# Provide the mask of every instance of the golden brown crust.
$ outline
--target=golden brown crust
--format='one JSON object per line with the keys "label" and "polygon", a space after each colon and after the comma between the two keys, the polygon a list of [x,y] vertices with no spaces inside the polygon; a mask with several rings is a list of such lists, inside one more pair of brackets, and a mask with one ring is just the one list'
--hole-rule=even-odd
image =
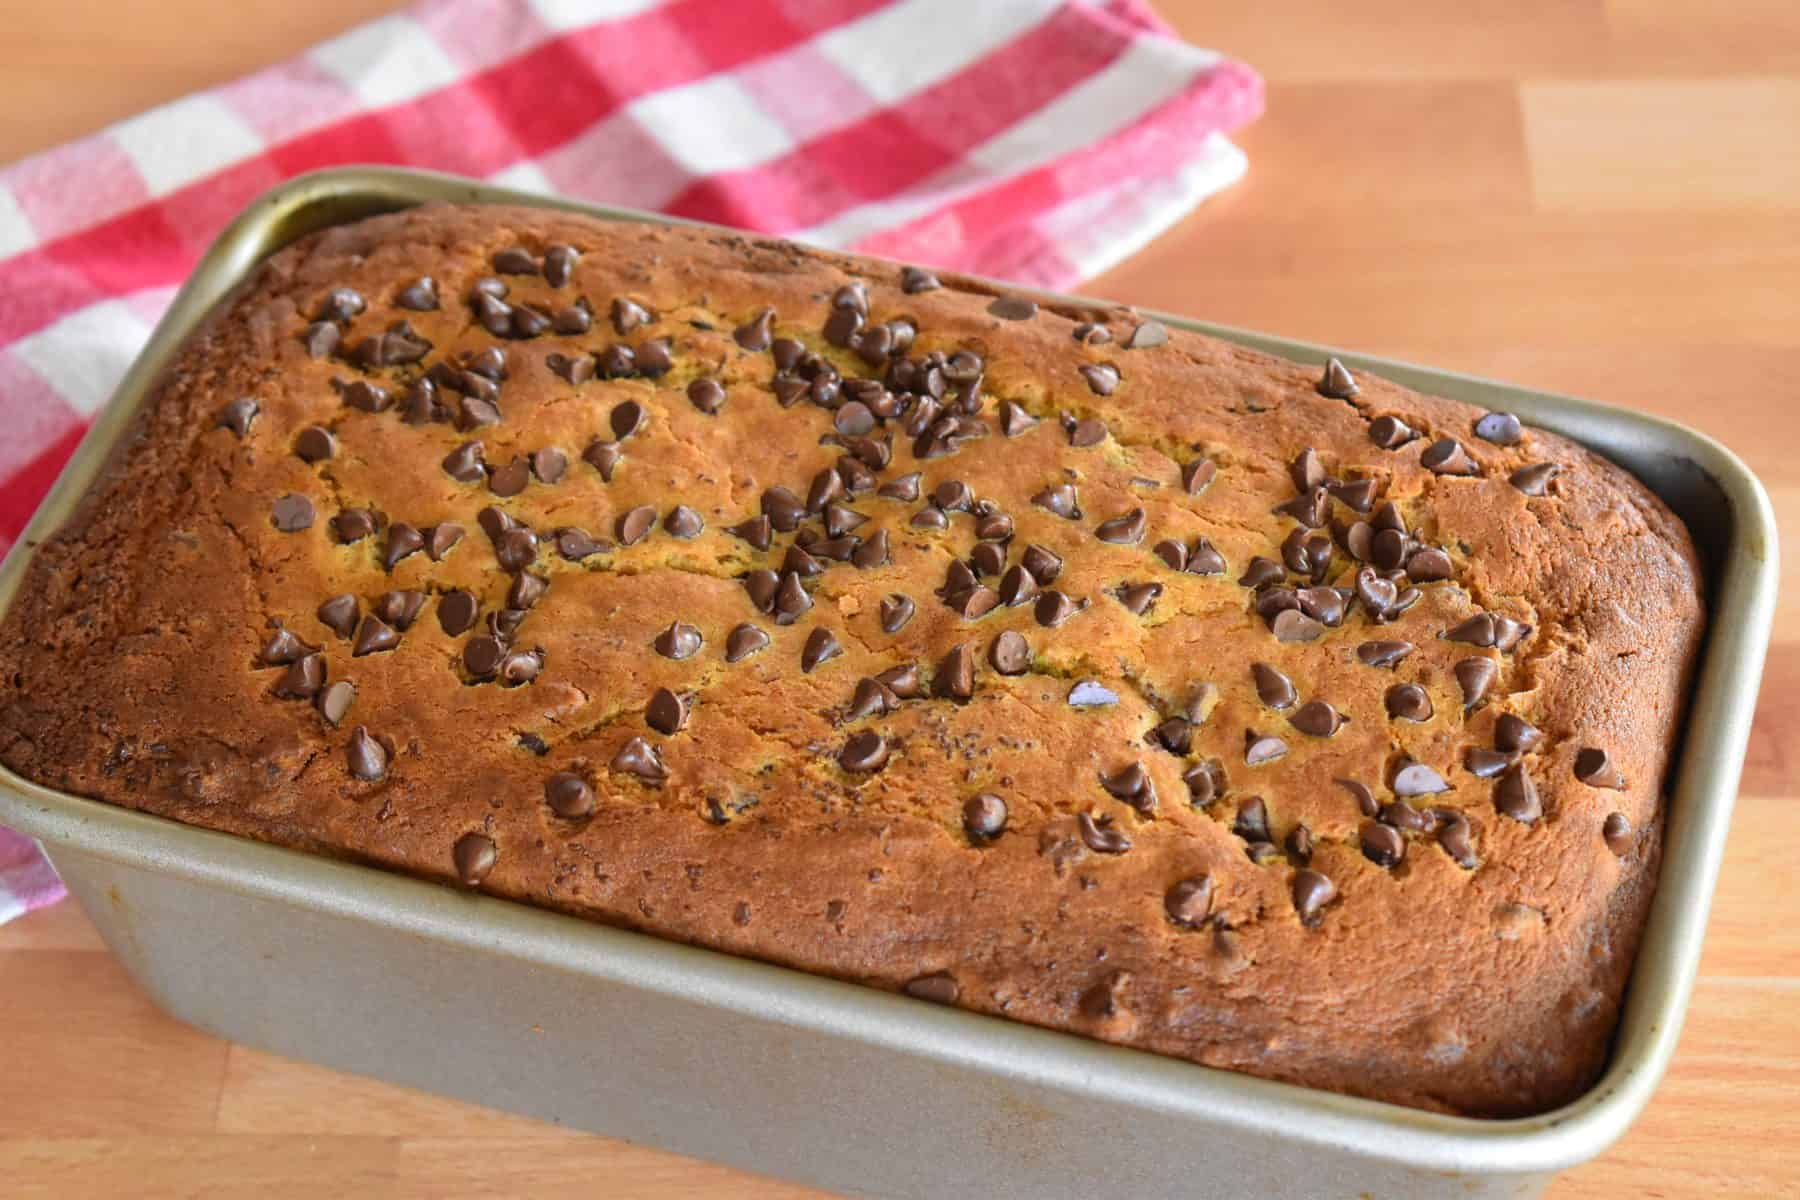
{"label": "golden brown crust", "polygon": [[[1532,429],[1511,449],[1473,436],[1474,409],[1365,377],[1349,401],[1320,395],[1317,371],[1180,331],[1160,346],[1124,347],[1138,320],[1125,311],[994,317],[989,295],[956,286],[907,295],[895,267],[715,232],[650,229],[524,209],[427,207],[328,231],[279,253],[184,355],[82,512],[41,548],[1,637],[0,759],[44,784],[214,828],[454,882],[459,838],[480,833],[497,848],[486,891],[681,940],[889,988],[945,972],[961,1005],[1250,1073],[1417,1106],[1493,1116],[1537,1112],[1576,1096],[1602,1065],[1660,859],[1662,785],[1702,621],[1699,569],[1683,526],[1626,472],[1559,437]],[[984,357],[987,437],[921,462],[902,433],[882,480],[921,470],[925,492],[955,479],[1014,518],[1008,565],[1035,543],[1065,560],[1055,586],[1088,607],[1051,629],[1025,603],[966,621],[936,594],[977,539],[968,513],[935,532],[909,524],[923,504],[859,495],[845,502],[892,539],[888,566],[833,563],[811,582],[813,607],[786,627],[755,610],[741,576],[780,564],[792,534],[762,553],[729,532],[777,484],[800,494],[839,458],[827,409],[776,404],[771,353],[741,349],[731,330],[772,305],[776,333],[825,352],[850,376],[873,372],[820,337],[835,289],[864,278],[873,322],[908,316],[919,328],[912,352],[972,350]],[[1374,479],[1420,543],[1446,549],[1454,572],[1385,626],[1359,602],[1316,642],[1278,642],[1239,578],[1254,555],[1280,559],[1294,457],[1310,446],[1330,477]],[[398,393],[431,364],[496,344],[464,300],[497,251],[562,244],[582,252],[568,285],[508,276],[512,300],[592,304],[591,333],[508,341],[500,423],[470,431],[347,406],[331,380],[378,379]],[[605,540],[633,506],[697,509],[705,531],[684,541],[656,527],[641,541],[573,564],[546,542],[532,569],[550,583],[513,645],[542,652],[542,671],[524,687],[465,682],[464,643],[439,627],[438,596],[461,587],[499,609],[510,585],[475,514],[492,503],[541,533],[571,525]],[[1382,804],[1403,756],[1438,769],[1452,790],[1415,803],[1463,813],[1480,866],[1461,868],[1429,832],[1407,832],[1404,859],[1385,869],[1360,850],[1367,819],[1338,777],[1362,781]],[[368,298],[345,347],[404,318],[434,347],[421,363],[371,370],[308,355],[300,337],[326,292],[341,285]],[[1545,815],[1526,825],[1495,810],[1496,785],[1463,768],[1468,747],[1492,748],[1501,713],[1521,715],[1544,735],[1523,757]],[[324,653],[329,679],[354,681],[355,701],[337,728],[306,702],[271,695],[286,670],[257,661],[274,621]],[[314,613],[328,596],[354,593],[364,614],[391,588],[432,593],[396,649],[359,656]],[[419,552],[383,570],[383,535],[338,545],[329,518],[362,505],[421,529],[456,521],[468,534],[440,563]],[[473,437],[492,467],[550,445],[569,456],[567,475],[505,499],[445,474],[440,460]],[[567,383],[544,360],[671,337],[674,367],[664,376]],[[1306,736],[1258,696],[1255,661],[1350,718],[1331,738]],[[928,691],[885,715],[846,719],[859,679],[916,663]],[[580,456],[626,399],[646,410],[610,483]],[[1225,575],[1178,574],[1151,552],[1158,540],[1204,536],[1229,564]],[[1439,636],[1482,610],[1531,628],[1506,654]],[[1218,694],[1183,755],[1146,741],[1207,682]],[[546,780],[564,770],[593,786],[595,812],[570,820],[545,802]],[[963,829],[964,802],[985,792],[1005,800],[1006,832],[978,845]],[[1248,797],[1264,799],[1275,849],[1254,863],[1233,824]],[[1499,667],[1488,701],[1465,714],[1453,664],[1475,656]],[[668,778],[654,786],[609,765],[634,736],[655,746]],[[989,644],[1005,629],[1029,639],[1032,670],[1009,678],[989,665]],[[1304,864],[1335,884],[1335,897],[1308,926],[1291,897]],[[1399,681],[1422,685],[1434,714],[1423,723],[1389,719],[1383,694]],[[362,725],[392,754],[381,781],[355,778],[350,743]],[[1205,875],[1212,887],[1191,928],[1166,915],[1171,885]],[[1576,781],[1575,755],[1603,747],[1628,786],[1613,791]],[[1453,478],[1420,466],[1427,446],[1455,437],[1480,474]],[[686,728],[666,735],[645,724],[657,688],[690,698]],[[1182,772],[1216,758],[1226,774],[1224,798],[1195,808]],[[972,699],[943,697],[946,653],[965,643],[974,660]],[[868,730],[890,750],[880,771],[848,773],[839,753]],[[302,532],[278,531],[271,505],[288,492],[310,497],[318,517]],[[650,644],[676,618],[700,630],[702,650],[673,661]],[[300,429],[316,423],[334,431],[335,455],[311,465],[291,452]],[[1077,816],[1107,817],[1131,849],[1099,854],[1082,838]],[[1061,481],[1077,484],[1081,519],[1060,519],[1029,498]],[[1095,526],[1141,507],[1147,532],[1136,545],[1099,541]],[[439,283],[439,311],[397,310],[394,295],[422,273]],[[1369,422],[1387,414],[1428,435],[1389,451],[1372,443]],[[618,336],[606,316],[619,295],[647,306],[656,323]],[[1562,468],[1541,499],[1507,483],[1512,470],[1544,461]],[[761,652],[727,663],[728,632],[749,620],[772,639]],[[1375,638],[1416,645],[1395,667],[1365,666],[1355,648]],[[703,414],[685,392],[700,374],[725,381],[725,407]],[[1104,423],[1105,440],[1077,448],[1058,421],[1061,411]],[[260,406],[246,436],[217,424],[221,407],[244,395]],[[1283,738],[1286,756],[1246,766],[1247,729]],[[898,591],[917,605],[898,634],[882,631],[880,600]],[[1018,438],[997,431],[1000,398],[1043,419]],[[802,647],[823,627],[843,651],[803,673]],[[1197,497],[1181,487],[1182,468],[1205,454],[1219,474]],[[1143,616],[1113,594],[1126,581],[1163,586]],[[1098,681],[1118,703],[1078,709],[1068,699],[1078,680]],[[1076,368],[1113,363],[1118,389],[1102,398]],[[1158,798],[1151,814],[1130,780],[1102,782],[1137,762]],[[1082,345],[1071,334],[1084,318],[1106,325],[1112,342]],[[1602,822],[1617,811],[1635,832],[1609,850]],[[1357,564],[1338,546],[1328,580],[1350,586]],[[1340,530],[1359,515],[1332,499]]]}

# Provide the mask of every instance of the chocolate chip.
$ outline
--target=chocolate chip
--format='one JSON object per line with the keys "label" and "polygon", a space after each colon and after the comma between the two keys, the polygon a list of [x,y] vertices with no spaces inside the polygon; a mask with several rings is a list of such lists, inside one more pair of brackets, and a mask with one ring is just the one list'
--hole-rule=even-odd
{"label": "chocolate chip", "polygon": [[935,529],[943,529],[948,527],[948,519],[942,511],[934,506],[928,506],[913,515],[909,523],[914,528]]}
{"label": "chocolate chip", "polygon": [[696,627],[675,620],[652,641],[653,650],[664,657],[678,661],[687,659],[699,651],[703,643],[702,635]]}
{"label": "chocolate chip", "polygon": [[353,645],[353,656],[359,657],[372,653],[389,651],[400,644],[399,634],[379,617],[372,613],[363,617],[356,634]]}
{"label": "chocolate chip", "polygon": [[1491,659],[1472,657],[1458,661],[1452,670],[1463,693],[1465,710],[1472,709],[1482,703],[1497,677],[1498,669]]}
{"label": "chocolate chip", "polygon": [[1633,842],[1633,832],[1630,820],[1621,812],[1611,812],[1604,820],[1602,828],[1603,839],[1609,850],[1622,859],[1630,854]]}
{"label": "chocolate chip", "polygon": [[753,605],[759,611],[765,613],[773,612],[775,600],[781,584],[781,577],[771,570],[765,569],[758,569],[747,574],[744,578],[746,590]]}
{"label": "chocolate chip", "polygon": [[1153,548],[1153,553],[1174,571],[1183,571],[1187,567],[1188,549],[1183,543],[1175,539],[1166,539],[1157,543]]}
{"label": "chocolate chip", "polygon": [[1141,763],[1130,763],[1112,774],[1101,776],[1102,787],[1114,798],[1134,803],[1147,795],[1153,808],[1155,795],[1153,781]]}
{"label": "chocolate chip", "polygon": [[545,365],[556,375],[572,385],[578,386],[592,380],[596,376],[598,364],[594,354],[582,354],[571,357],[558,353],[551,353],[545,357]]}
{"label": "chocolate chip", "polygon": [[338,287],[330,290],[321,301],[314,313],[313,320],[341,322],[350,320],[366,310],[366,302],[359,293],[349,287]]}
{"label": "chocolate chip", "polygon": [[841,504],[826,505],[824,516],[827,535],[831,538],[837,538],[849,533],[867,523],[868,517]]}
{"label": "chocolate chip", "polygon": [[[1092,392],[1101,396],[1112,396],[1121,382],[1121,375],[1117,367],[1107,363],[1081,365],[1078,370]],[[1091,441],[1079,440],[1076,431],[1071,431],[1071,443],[1078,446],[1093,445],[1104,439],[1106,431],[1104,425],[1097,421],[1081,422],[1098,427],[1098,434]]]}
{"label": "chocolate chip", "polygon": [[1450,857],[1463,869],[1472,869],[1479,864],[1471,838],[1471,828],[1467,819],[1455,809],[1433,809],[1438,820],[1437,833],[1439,844]]}
{"label": "chocolate chip", "polygon": [[217,426],[229,429],[240,439],[247,436],[259,411],[259,406],[253,398],[244,397],[232,401],[222,408],[217,418]]}
{"label": "chocolate chip", "polygon": [[414,311],[436,311],[440,304],[437,284],[431,276],[421,276],[398,292],[395,297],[395,303],[398,307]]}
{"label": "chocolate chip", "polygon": [[1020,564],[1040,586],[1047,585],[1055,580],[1063,567],[1063,560],[1053,552],[1037,544],[1032,544],[1027,546],[1022,555]]}
{"label": "chocolate chip", "polygon": [[1080,680],[1073,685],[1067,696],[1067,702],[1072,708],[1087,708],[1110,707],[1118,704],[1118,695],[1113,690],[1094,680]]}
{"label": "chocolate chip", "polygon": [[900,476],[881,485],[877,492],[880,497],[907,502],[917,501],[921,493],[920,486],[921,475],[915,472]]}
{"label": "chocolate chip", "polygon": [[1404,763],[1393,777],[1392,790],[1396,796],[1408,798],[1419,796],[1437,794],[1448,790],[1448,785],[1436,770],[1425,764],[1409,760]]}
{"label": "chocolate chip", "polygon": [[1368,479],[1345,481],[1327,481],[1325,485],[1328,492],[1354,510],[1360,513],[1368,513],[1373,506],[1377,485],[1375,480]]}
{"label": "chocolate chip", "polygon": [[889,561],[889,538],[886,530],[878,530],[869,540],[855,547],[851,552],[850,561],[860,569],[871,569],[887,565]]}
{"label": "chocolate chip", "polygon": [[1223,795],[1227,787],[1222,767],[1215,760],[1193,765],[1184,772],[1183,778],[1189,789],[1190,803],[1197,807],[1206,807]]}
{"label": "chocolate chip", "polygon": [[776,315],[773,308],[764,308],[752,319],[734,330],[733,337],[737,344],[746,350],[754,352],[767,350],[773,338],[773,325]]}
{"label": "chocolate chip", "polygon": [[339,542],[346,545],[362,540],[375,532],[379,525],[377,514],[367,509],[354,508],[343,510],[331,519],[331,527]]}
{"label": "chocolate chip", "polygon": [[325,358],[336,350],[341,343],[342,335],[337,325],[327,322],[314,322],[300,336],[310,358],[315,359]]}
{"label": "chocolate chip", "polygon": [[1542,805],[1535,785],[1527,769],[1521,764],[1513,767],[1500,777],[1494,791],[1494,802],[1496,810],[1502,814],[1524,824],[1532,824],[1542,817]]}
{"label": "chocolate chip", "polygon": [[1129,583],[1121,584],[1117,593],[1119,601],[1128,611],[1140,616],[1144,615],[1151,609],[1163,590],[1162,584],[1153,583]]}
{"label": "chocolate chip", "polygon": [[1372,793],[1366,785],[1354,780],[1338,778],[1334,781],[1349,792],[1355,800],[1362,815],[1369,817],[1375,816],[1378,810]]}
{"label": "chocolate chip", "polygon": [[388,750],[377,739],[370,735],[365,726],[358,726],[353,731],[347,746],[347,756],[350,773],[357,779],[372,782],[381,780],[385,775],[389,759]]}
{"label": "chocolate chip", "polygon": [[1322,698],[1308,701],[1289,717],[1290,723],[1295,729],[1308,736],[1324,738],[1332,736],[1348,719]]}
{"label": "chocolate chip", "polygon": [[1007,805],[1001,797],[992,793],[979,793],[965,801],[962,812],[963,826],[970,839],[978,843],[992,841],[1004,832],[1008,816]]}
{"label": "chocolate chip", "polygon": [[316,649],[302,642],[290,631],[285,628],[277,628],[258,655],[263,664],[272,666],[290,664]]}
{"label": "chocolate chip", "polygon": [[614,771],[632,775],[647,783],[660,784],[668,778],[667,770],[655,748],[640,736],[632,736],[612,758],[610,765]]}
{"label": "chocolate chip", "polygon": [[1278,612],[1270,624],[1271,631],[1278,642],[1294,643],[1315,641],[1324,634],[1325,628],[1321,623],[1297,609],[1291,609]]}
{"label": "chocolate chip", "polygon": [[936,696],[965,702],[972,697],[974,689],[974,656],[967,643],[954,646],[939,662],[932,676],[932,692]]}
{"label": "chocolate chip", "polygon": [[1384,449],[1395,449],[1419,436],[1405,422],[1391,415],[1384,415],[1373,420],[1369,426],[1369,435],[1372,442],[1377,446]]}
{"label": "chocolate chip", "polygon": [[847,740],[838,757],[840,765],[845,770],[852,773],[872,773],[880,770],[887,764],[890,754],[889,744],[881,734],[873,731],[864,731],[853,735]]}
{"label": "chocolate chip", "polygon": [[395,565],[424,547],[424,536],[413,526],[404,522],[395,522],[389,527],[387,540],[382,557],[383,566],[391,571]]}
{"label": "chocolate chip", "polygon": [[525,458],[515,458],[504,466],[489,468],[488,485],[493,494],[504,498],[516,496],[526,488],[530,477],[529,464]]}
{"label": "chocolate chip", "polygon": [[1245,730],[1245,761],[1247,765],[1254,766],[1263,765],[1278,759],[1287,753],[1288,747],[1284,740],[1276,736],[1259,734],[1251,730]]}
{"label": "chocolate chip", "polygon": [[643,505],[633,508],[620,515],[615,522],[615,535],[622,544],[629,546],[643,540],[655,526],[657,515],[653,506]]}
{"label": "chocolate chip", "polygon": [[1072,332],[1073,339],[1080,344],[1094,346],[1109,344],[1114,339],[1110,330],[1105,324],[1087,320],[1075,326]]}
{"label": "chocolate chip", "polygon": [[453,846],[453,861],[458,877],[463,884],[470,887],[479,886],[489,874],[497,862],[497,849],[495,843],[485,835],[470,833],[461,837]]}
{"label": "chocolate chip", "polygon": [[1072,485],[1066,483],[1045,488],[1031,497],[1031,503],[1066,519],[1078,519],[1081,515],[1076,488]]}
{"label": "chocolate chip", "polygon": [[799,497],[787,488],[777,486],[766,489],[760,499],[761,513],[769,519],[774,530],[780,532],[793,532],[806,517],[806,507]]}
{"label": "chocolate chip", "polygon": [[1316,385],[1317,392],[1329,398],[1346,400],[1356,395],[1360,390],[1348,368],[1337,357],[1330,357],[1326,363],[1320,380]]}
{"label": "chocolate chip", "polygon": [[1603,748],[1585,747],[1578,751],[1574,763],[1574,775],[1580,782],[1593,787],[1614,790],[1626,790],[1626,782]]}
{"label": "chocolate chip", "polygon": [[655,731],[672,736],[685,726],[688,715],[688,708],[685,701],[667,688],[659,688],[652,696],[647,706],[645,717],[647,725]]}
{"label": "chocolate chip", "polygon": [[1009,438],[1017,437],[1027,433],[1039,425],[1039,420],[1015,402],[1010,400],[1002,402],[999,411],[1000,425],[1003,435]]}
{"label": "chocolate chip", "polygon": [[1034,617],[1041,626],[1052,628],[1059,626],[1080,610],[1080,606],[1059,590],[1046,590],[1039,595],[1034,606]]}
{"label": "chocolate chip", "polygon": [[1010,296],[1000,296],[991,301],[987,308],[988,313],[1005,320],[1016,321],[1030,320],[1037,315],[1038,309],[1036,302],[1026,298]]}
{"label": "chocolate chip", "polygon": [[1542,740],[1542,732],[1528,722],[1512,713],[1503,713],[1496,720],[1494,737],[1496,749],[1509,754],[1521,753],[1531,749]]}
{"label": "chocolate chip", "polygon": [[942,286],[936,275],[929,271],[914,266],[904,266],[901,273],[901,288],[905,294],[916,294],[937,289]]}
{"label": "chocolate chip", "polygon": [[585,531],[577,527],[561,527],[554,531],[553,537],[559,555],[569,561],[578,562],[591,556],[613,548],[612,544],[595,539]]}
{"label": "chocolate chip", "polygon": [[745,623],[737,626],[728,634],[725,659],[729,663],[735,663],[756,653],[768,646],[771,640],[766,632],[751,624]]}
{"label": "chocolate chip", "polygon": [[334,727],[338,726],[347,714],[354,701],[356,693],[354,686],[346,681],[338,681],[323,688],[317,695],[314,702],[316,707],[325,720]]}
{"label": "chocolate chip", "polygon": [[1494,617],[1486,613],[1478,613],[1444,632],[1442,636],[1445,640],[1467,644],[1479,647],[1491,647],[1495,645],[1496,633]]}
{"label": "chocolate chip", "polygon": [[1083,448],[1098,445],[1106,439],[1108,431],[1104,423],[1096,419],[1088,419],[1067,422],[1066,427],[1070,445],[1074,447]]}
{"label": "chocolate chip", "polygon": [[1468,476],[1479,474],[1479,466],[1468,455],[1459,442],[1453,439],[1441,439],[1426,449],[1421,456],[1421,465],[1441,475]]}
{"label": "chocolate chip", "polygon": [[1170,340],[1167,330],[1161,323],[1153,320],[1146,320],[1135,327],[1125,343],[1127,349],[1155,348],[1164,345]]}
{"label": "chocolate chip", "polygon": [[1538,463],[1525,466],[1513,472],[1508,478],[1513,487],[1527,496],[1538,497],[1546,495],[1550,481],[1560,473],[1562,467],[1553,463]]}
{"label": "chocolate chip", "polygon": [[1141,541],[1146,525],[1146,513],[1141,507],[1127,513],[1103,522],[1096,529],[1096,537],[1102,541],[1115,544],[1135,544]]}
{"label": "chocolate chip", "polygon": [[567,771],[553,773],[545,782],[544,791],[546,803],[557,817],[572,820],[581,819],[592,815],[596,808],[596,796],[593,787],[580,775]]}
{"label": "chocolate chip", "polygon": [[566,454],[554,447],[545,447],[533,452],[529,457],[530,470],[539,481],[546,484],[555,484],[562,479],[566,471],[568,460]]}
{"label": "chocolate chip", "polygon": [[375,610],[376,614],[395,629],[403,632],[411,627],[428,602],[425,593],[415,591],[395,590],[384,594],[377,603]]}
{"label": "chocolate chip", "polygon": [[1122,854],[1130,850],[1132,844],[1123,832],[1114,828],[1111,816],[1103,815],[1097,819],[1088,813],[1078,813],[1076,820],[1081,839],[1088,849],[1101,854]]}
{"label": "chocolate chip", "polygon": [[1338,627],[1346,615],[1347,608],[1344,597],[1337,589],[1328,587],[1311,587],[1299,589],[1295,594],[1298,607],[1301,612],[1328,627]]}
{"label": "chocolate chip", "polygon": [[1217,475],[1217,464],[1209,458],[1199,458],[1184,464],[1181,469],[1181,478],[1184,491],[1190,495],[1197,495],[1205,491]]}
{"label": "chocolate chip", "polygon": [[[949,973],[941,971],[911,979],[901,989],[909,996],[938,1004],[949,1005],[957,1003],[960,992],[959,984]],[[938,286],[934,278],[929,286]],[[913,290],[928,290],[926,287]]]}
{"label": "chocolate chip", "polygon": [[1465,750],[1464,764],[1469,773],[1478,778],[1491,778],[1497,776],[1511,764],[1511,757],[1504,753],[1482,747],[1470,747]]}
{"label": "chocolate chip", "polygon": [[1174,754],[1185,756],[1192,749],[1193,723],[1181,716],[1174,716],[1166,719],[1152,729],[1147,739]]}
{"label": "chocolate chip", "polygon": [[1251,665],[1251,673],[1261,702],[1272,709],[1283,710],[1291,706],[1297,701],[1297,692],[1289,678],[1277,668],[1265,662],[1256,662]]}
{"label": "chocolate chip", "polygon": [[1285,578],[1285,570],[1281,564],[1263,556],[1255,556],[1248,563],[1243,574],[1237,581],[1240,585],[1254,590],[1262,588]]}
{"label": "chocolate chip", "polygon": [[1289,475],[1294,483],[1297,492],[1308,493],[1325,486],[1327,479],[1327,474],[1322,461],[1314,449],[1309,447],[1302,450],[1289,464]]}
{"label": "chocolate chip", "polygon": [[298,493],[289,493],[276,500],[271,509],[271,521],[278,531],[289,533],[302,531],[312,526],[316,513],[312,500]]}
{"label": "chocolate chip", "polygon": [[292,662],[271,690],[276,697],[286,699],[311,699],[324,685],[326,674],[326,661],[322,654],[310,653]]}
{"label": "chocolate chip", "polygon": [[474,627],[479,615],[479,604],[475,596],[466,591],[453,590],[442,595],[437,603],[437,616],[444,633],[452,637],[459,636]]}
{"label": "chocolate chip", "polygon": [[704,530],[704,520],[696,510],[685,505],[678,505],[665,516],[663,524],[664,528],[671,536],[684,540],[689,540],[699,535]]}
{"label": "chocolate chip", "polygon": [[796,544],[789,547],[784,556],[780,570],[785,573],[792,573],[809,578],[823,573],[824,567],[816,558]]}
{"label": "chocolate chip", "polygon": [[1172,886],[1164,896],[1165,910],[1171,921],[1180,926],[1191,928],[1199,927],[1209,915],[1212,907],[1214,887],[1210,876],[1198,875],[1181,880]]}
{"label": "chocolate chip", "polygon": [[1415,649],[1412,643],[1401,641],[1371,641],[1360,644],[1357,648],[1357,656],[1362,663],[1371,667],[1386,668],[1395,666]]}
{"label": "chocolate chip", "polygon": [[802,651],[801,660],[801,668],[804,673],[810,673],[821,664],[841,655],[843,651],[841,644],[832,632],[828,629],[821,627],[813,630],[809,635]]}
{"label": "chocolate chip", "polygon": [[495,675],[506,653],[504,645],[495,637],[483,635],[471,639],[464,645],[463,658],[464,667],[473,678],[480,679],[490,678]]}
{"label": "chocolate chip", "polygon": [[858,681],[845,717],[850,720],[858,720],[871,716],[884,715],[897,709],[901,698],[891,689],[877,679],[866,677]]}
{"label": "chocolate chip", "polygon": [[547,590],[549,585],[547,580],[539,576],[521,572],[514,578],[507,595],[507,608],[523,611],[532,608]]}
{"label": "chocolate chip", "polygon": [[1475,435],[1491,443],[1503,446],[1514,446],[1522,439],[1522,426],[1517,416],[1508,412],[1488,412],[1478,419],[1473,427]]}
{"label": "chocolate chip", "polygon": [[1399,864],[1405,853],[1405,839],[1397,830],[1385,824],[1372,822],[1364,825],[1361,831],[1360,842],[1363,855],[1381,868],[1391,868]]}
{"label": "chocolate chip", "polygon": [[1419,685],[1411,683],[1398,683],[1387,689],[1384,700],[1388,715],[1393,719],[1420,722],[1429,720],[1433,714],[1433,708],[1428,693]]}
{"label": "chocolate chip", "polygon": [[792,624],[802,615],[813,607],[813,600],[804,589],[800,576],[790,572],[781,576],[775,596],[773,610],[778,625],[786,626]]}
{"label": "chocolate chip", "polygon": [[1337,888],[1331,879],[1318,871],[1307,869],[1296,870],[1291,883],[1291,893],[1294,906],[1303,924],[1310,926],[1319,923],[1321,911],[1334,900],[1337,894]]}
{"label": "chocolate chip", "polygon": [[728,532],[750,544],[754,548],[761,551],[767,551],[772,543],[773,526],[766,514],[755,517],[728,528]]}
{"label": "chocolate chip", "polygon": [[320,622],[340,636],[348,639],[354,631],[360,613],[356,596],[349,594],[344,594],[328,599],[317,608],[316,615]]}
{"label": "chocolate chip", "polygon": [[1032,655],[1027,639],[1020,633],[1008,630],[998,634],[990,646],[989,660],[994,669],[1003,676],[1014,676],[1022,674],[1030,668]]}
{"label": "chocolate chip", "polygon": [[609,425],[616,439],[622,442],[641,430],[647,419],[647,414],[641,405],[635,401],[628,400],[616,405],[609,414]]}
{"label": "chocolate chip", "polygon": [[456,481],[467,483],[480,481],[485,478],[484,447],[480,441],[471,441],[460,445],[442,460],[442,469]]}

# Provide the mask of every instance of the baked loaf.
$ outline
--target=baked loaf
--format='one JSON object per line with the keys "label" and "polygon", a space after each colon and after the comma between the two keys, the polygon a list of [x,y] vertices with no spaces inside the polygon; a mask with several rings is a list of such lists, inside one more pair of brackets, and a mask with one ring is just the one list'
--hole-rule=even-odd
{"label": "baked loaf", "polygon": [[1659,865],[1662,789],[1702,622],[1701,574],[1681,523],[1626,472],[1560,437],[1346,370],[1293,365],[1117,310],[1058,309],[929,272],[714,231],[650,228],[527,209],[429,206],[325,231],[276,254],[186,348],[76,516],[40,548],[0,636],[0,760],[34,781],[198,825],[393,869],[680,940],[1252,1074],[1420,1107],[1491,1116],[1532,1113],[1574,1098],[1600,1071]]}

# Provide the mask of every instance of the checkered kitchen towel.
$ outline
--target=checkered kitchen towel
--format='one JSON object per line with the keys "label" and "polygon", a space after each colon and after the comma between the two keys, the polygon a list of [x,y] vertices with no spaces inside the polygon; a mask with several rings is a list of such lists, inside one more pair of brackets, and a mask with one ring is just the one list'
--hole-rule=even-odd
{"label": "checkered kitchen towel", "polygon": [[[0,550],[9,547],[200,252],[235,211],[268,186],[305,170],[359,161],[414,165],[762,231],[1053,288],[1069,285],[1122,259],[1246,168],[1226,134],[1260,113],[1262,83],[1250,69],[1180,41],[1137,0],[429,0],[327,42],[290,62],[128,120],[99,135],[0,169],[0,452]],[[0,828],[0,921],[60,897],[62,888],[29,841]]]}

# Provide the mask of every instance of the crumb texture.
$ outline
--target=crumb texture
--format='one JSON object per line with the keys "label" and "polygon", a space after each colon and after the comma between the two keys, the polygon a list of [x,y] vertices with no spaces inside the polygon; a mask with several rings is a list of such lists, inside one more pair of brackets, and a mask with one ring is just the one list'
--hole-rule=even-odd
{"label": "crumb texture", "polygon": [[1660,861],[1662,790],[1703,617],[1699,568],[1681,523],[1623,470],[1555,435],[1341,368],[1301,367],[1111,309],[1060,311],[948,277],[718,232],[647,228],[519,208],[425,207],[323,232],[278,253],[185,350],[74,517],[38,551],[0,638],[0,760],[38,782],[189,823],[425,877],[654,934],[1251,1074],[1432,1109],[1501,1117],[1541,1111],[1577,1096],[1602,1068]]}

